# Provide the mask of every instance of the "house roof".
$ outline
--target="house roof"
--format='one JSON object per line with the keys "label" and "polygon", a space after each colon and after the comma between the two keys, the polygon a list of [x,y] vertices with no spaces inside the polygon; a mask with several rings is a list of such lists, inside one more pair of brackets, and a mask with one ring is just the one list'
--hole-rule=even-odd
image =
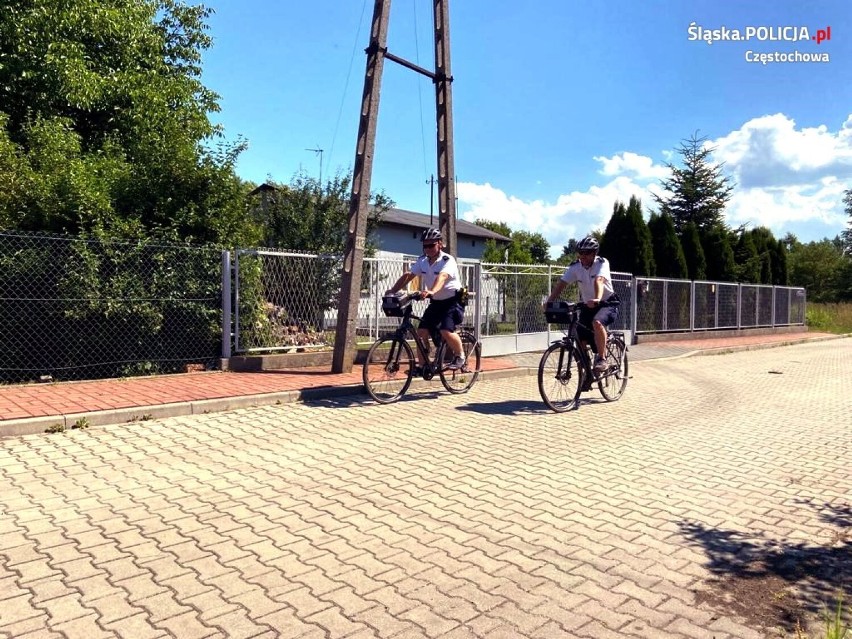
{"label": "house roof", "polygon": [[280,190],[274,186],[267,183],[263,183],[251,191],[248,195],[250,197],[262,192],[267,192]]}
{"label": "house roof", "polygon": [[[430,227],[430,216],[402,209],[392,208],[383,214],[380,225],[393,225],[414,228],[421,230]],[[461,235],[504,242],[511,242],[510,238],[485,228],[457,218],[456,223],[456,235]],[[438,226],[437,214],[432,221],[431,226]]]}

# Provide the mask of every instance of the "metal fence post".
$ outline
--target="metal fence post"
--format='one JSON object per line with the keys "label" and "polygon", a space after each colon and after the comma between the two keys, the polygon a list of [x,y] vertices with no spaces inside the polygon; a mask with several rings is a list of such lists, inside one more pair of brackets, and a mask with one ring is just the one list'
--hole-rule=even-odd
{"label": "metal fence post", "polygon": [[234,351],[240,353],[240,254],[241,250],[235,250],[235,269],[234,278],[235,282],[234,293],[234,343]]}
{"label": "metal fence post", "polygon": [[693,279],[690,284],[690,327],[689,325],[690,332],[695,332],[695,282]]}
{"label": "metal fence post", "polygon": [[483,288],[482,283],[482,265],[479,261],[474,264],[474,280],[476,283],[476,288],[474,298],[474,334],[477,341],[479,341],[481,336],[481,327],[482,321],[481,310],[481,292]]}
{"label": "metal fence post", "polygon": [[231,259],[229,250],[223,250],[221,255],[222,273],[222,359],[229,359],[231,356],[231,337],[232,333],[231,320]]}
{"label": "metal fence post", "polygon": [[737,318],[736,322],[738,331],[742,328],[741,323],[742,301],[742,284],[738,282],[737,287]]}
{"label": "metal fence post", "polygon": [[776,294],[777,286],[772,286],[771,306],[772,310],[771,318],[771,326],[774,328],[776,325]]}
{"label": "metal fence post", "polygon": [[638,317],[638,308],[639,286],[638,279],[634,276],[632,276],[631,284],[632,286],[631,314],[631,324],[630,328],[631,332],[631,343],[633,344],[638,343],[637,337]]}
{"label": "metal fence post", "polygon": [[374,298],[375,336],[371,335],[372,339],[378,339],[380,328],[380,315],[383,314],[381,310],[382,298],[383,292],[380,292],[380,280],[379,263],[377,260],[365,259],[365,266],[370,267],[370,280],[372,288],[371,296]]}
{"label": "metal fence post", "polygon": [[719,299],[721,295],[721,284],[717,282],[713,284],[712,289],[714,293],[714,328],[719,328],[720,323],[719,318]]}

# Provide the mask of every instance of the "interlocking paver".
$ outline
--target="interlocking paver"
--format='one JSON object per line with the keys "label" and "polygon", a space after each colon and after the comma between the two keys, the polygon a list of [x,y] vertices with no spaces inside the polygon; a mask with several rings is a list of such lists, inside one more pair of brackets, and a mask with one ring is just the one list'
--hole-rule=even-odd
{"label": "interlocking paver", "polygon": [[820,611],[820,595],[840,584],[820,566],[843,560],[841,526],[852,489],[846,466],[852,434],[848,397],[852,396],[852,341],[844,339],[712,357],[637,362],[625,397],[610,405],[591,392],[577,412],[558,415],[543,409],[533,376],[487,381],[462,396],[414,395],[395,405],[376,406],[359,397],[251,409],[0,440],[0,536],[0,634],[79,633],[98,621],[86,639],[105,635],[141,637],[408,637],[758,637],[772,631],[710,594],[772,556],[807,557],[805,577],[820,584],[800,591],[806,614]]}

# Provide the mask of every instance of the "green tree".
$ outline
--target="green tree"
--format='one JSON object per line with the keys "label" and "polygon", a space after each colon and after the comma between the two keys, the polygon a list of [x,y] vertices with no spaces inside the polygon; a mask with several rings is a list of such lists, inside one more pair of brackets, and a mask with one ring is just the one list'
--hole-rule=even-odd
{"label": "green tree", "polygon": [[75,233],[104,227],[114,235],[143,237],[161,233],[188,240],[239,243],[255,242],[258,229],[247,222],[245,196],[248,187],[235,176],[234,163],[245,145],[224,143],[221,130],[210,121],[209,114],[218,110],[218,97],[201,83],[201,57],[212,42],[205,23],[212,11],[202,5],[190,6],[179,0],[95,0],[6,2],[0,4],[0,185],[13,187],[1,200],[0,222],[6,228]]}
{"label": "green tree", "polygon": [[666,213],[658,214],[652,213],[647,225],[650,233],[657,276],[678,279],[687,279],[689,274],[686,261],[681,243],[676,233],[671,216]]}
{"label": "green tree", "polygon": [[630,227],[635,238],[635,243],[632,247],[633,259],[633,269],[626,271],[637,275],[655,275],[656,267],[650,230],[645,222],[642,211],[641,200],[635,196],[631,196],[627,209],[627,213],[630,223]]}
{"label": "green tree", "polygon": [[729,241],[728,234],[723,228],[716,226],[705,230],[700,236],[707,264],[707,279],[724,282],[735,282],[737,278],[737,271],[734,253]]}
{"label": "green tree", "polygon": [[496,222],[480,219],[476,219],[475,224],[510,238],[511,242],[506,254],[501,253],[507,249],[502,249],[494,242],[486,242],[486,248],[483,254],[483,261],[492,262],[506,262],[514,264],[544,264],[550,261],[549,255],[550,245],[544,236],[540,233],[534,233],[526,231],[514,231],[506,224],[502,222]]}
{"label": "green tree", "polygon": [[847,223],[847,228],[840,234],[843,241],[845,254],[852,257],[852,189],[850,189],[845,192],[843,201],[845,205],[845,211],[849,219]]}
{"label": "green tree", "polygon": [[819,302],[836,302],[840,296],[840,275],[844,272],[845,262],[841,247],[831,240],[823,239],[822,241],[803,244],[795,248],[789,255],[789,272],[791,285],[804,287],[807,291],[808,301]]}
{"label": "green tree", "polygon": [[734,248],[734,254],[736,265],[737,277],[737,281],[747,283],[760,283],[761,261],[753,240],[751,234],[743,230],[740,233]]}
{"label": "green tree", "polygon": [[776,240],[771,230],[766,227],[756,227],[749,232],[760,259],[760,279],[756,281],[763,284],[773,284],[773,274],[776,268],[773,264],[773,255],[775,251]]}
{"label": "green tree", "polygon": [[550,262],[549,254],[550,248],[549,243],[541,233],[535,233],[524,231],[516,231],[512,236],[513,243],[518,243],[531,258],[531,263],[538,264],[545,264]]}
{"label": "green tree", "polygon": [[733,186],[731,180],[722,173],[723,165],[711,163],[708,158],[714,149],[706,144],[707,138],[693,134],[689,139],[683,140],[678,150],[684,166],[679,167],[671,163],[667,164],[672,176],[661,181],[661,185],[664,195],[654,194],[653,196],[662,213],[667,213],[672,217],[677,233],[682,234],[688,222],[694,223],[699,231],[724,224],[723,211],[732,194]]}
{"label": "green tree", "polygon": [[781,241],[785,249],[788,254],[791,252],[796,250],[802,246],[802,243],[800,242],[795,234],[788,232]]}
{"label": "green tree", "polygon": [[[253,202],[253,216],[263,227],[262,245],[269,247],[333,255],[343,255],[346,245],[351,185],[351,175],[338,172],[334,177],[321,184],[315,179],[302,172],[295,175],[289,184],[266,183],[273,188],[265,199],[258,195]],[[375,249],[373,236],[383,215],[393,206],[393,202],[382,192],[371,195],[366,234],[368,254]]]}
{"label": "green tree", "polygon": [[772,272],[772,278],[771,283],[774,285],[786,286],[789,282],[789,277],[787,251],[784,244],[781,240],[777,240],[770,249],[771,264]]}
{"label": "green tree", "polygon": [[625,270],[633,262],[626,254],[626,250],[633,235],[625,204],[617,200],[614,204],[612,213],[600,241],[600,254],[607,256],[612,270]]}
{"label": "green tree", "polygon": [[697,227],[694,223],[690,222],[685,226],[683,231],[680,235],[681,243],[686,261],[689,279],[694,280],[701,280],[706,278],[707,274],[707,264],[705,254],[701,242]]}

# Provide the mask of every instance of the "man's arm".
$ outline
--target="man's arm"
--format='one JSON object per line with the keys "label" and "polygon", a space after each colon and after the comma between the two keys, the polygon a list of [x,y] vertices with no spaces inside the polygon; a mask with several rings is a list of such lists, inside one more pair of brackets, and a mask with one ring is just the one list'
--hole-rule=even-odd
{"label": "man's arm", "polygon": [[435,294],[441,290],[449,276],[446,272],[442,272],[438,274],[432,287],[430,290],[425,289],[420,293],[422,293],[421,297]]}
{"label": "man's arm", "polygon": [[593,300],[595,303],[599,303],[603,296],[605,286],[606,278],[600,275],[595,278],[594,283],[594,289],[595,299]]}
{"label": "man's arm", "polygon": [[416,275],[410,272],[404,272],[396,282],[387,292],[394,294],[398,292],[403,286],[407,285]]}
{"label": "man's arm", "polygon": [[545,303],[549,303],[558,299],[563,291],[567,284],[563,280],[559,280],[553,288]]}

